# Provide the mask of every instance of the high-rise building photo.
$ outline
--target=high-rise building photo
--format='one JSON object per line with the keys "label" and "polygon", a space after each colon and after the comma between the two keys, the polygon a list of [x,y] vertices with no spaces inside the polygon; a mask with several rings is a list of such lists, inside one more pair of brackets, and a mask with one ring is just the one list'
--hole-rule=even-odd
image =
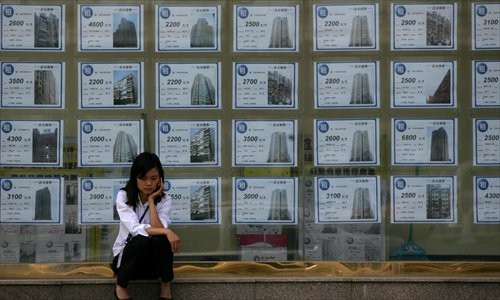
{"label": "high-rise building photo", "polygon": [[139,91],[138,82],[138,73],[135,69],[134,70],[125,72],[121,71],[115,71],[113,75],[114,75],[113,93],[113,105],[133,105],[138,103],[138,95]]}
{"label": "high-rise building photo", "polygon": [[39,105],[52,105],[57,104],[58,100],[57,87],[55,76],[51,70],[34,70],[34,104]]}
{"label": "high-rise building photo", "polygon": [[[138,46],[137,27],[135,22],[137,17],[133,15],[128,15],[125,17],[121,14],[113,14],[114,31],[113,34],[113,47],[118,48],[137,48]],[[133,20],[129,18],[135,18]]]}
{"label": "high-rise building photo", "polygon": [[269,46],[269,48],[292,48],[292,42],[290,38],[288,25],[288,21],[287,17],[275,17],[273,20],[271,35]]}
{"label": "high-rise building photo", "polygon": [[190,147],[190,161],[193,163],[207,162],[211,162],[215,161],[216,156],[215,151],[216,151],[215,138],[215,133],[213,128],[194,128],[191,130]]}
{"label": "high-rise building photo", "polygon": [[216,95],[215,97],[216,90],[210,78],[202,74],[199,73],[195,75],[191,89],[191,105],[214,105],[216,100]]}
{"label": "high-rise building photo", "polygon": [[190,47],[214,47],[215,43],[215,37],[214,26],[210,25],[205,18],[199,18],[193,26],[191,30],[190,37]]}
{"label": "high-rise building photo", "polygon": [[53,132],[41,133],[38,128],[34,128],[32,134],[32,150],[33,148],[32,156],[33,162],[40,163],[44,162],[47,163],[52,163],[57,162],[58,158],[58,131],[57,127]]}
{"label": "high-rise building photo", "polygon": [[59,18],[55,15],[51,13],[50,14],[42,13],[35,13],[34,22],[34,44],[35,48],[58,48],[60,43],[59,40]]}
{"label": "high-rise building photo", "polygon": [[292,80],[286,76],[276,71],[268,71],[268,105],[287,105],[291,104],[292,100],[292,95],[293,91],[292,90],[293,86],[292,84]]}
{"label": "high-rise building photo", "polygon": [[349,47],[372,46],[373,43],[370,37],[368,24],[369,25],[367,16],[362,16],[358,15],[353,18],[350,38]]}
{"label": "high-rise building photo", "polygon": [[197,186],[194,191],[191,192],[190,203],[190,220],[214,220],[216,207],[215,206],[215,194],[214,187],[209,185],[204,185],[202,186]]}
{"label": "high-rise building photo", "polygon": [[450,19],[442,15],[435,11],[430,11],[432,12],[427,12],[426,20],[427,28],[427,45],[432,46],[436,46],[451,45],[452,25]]}

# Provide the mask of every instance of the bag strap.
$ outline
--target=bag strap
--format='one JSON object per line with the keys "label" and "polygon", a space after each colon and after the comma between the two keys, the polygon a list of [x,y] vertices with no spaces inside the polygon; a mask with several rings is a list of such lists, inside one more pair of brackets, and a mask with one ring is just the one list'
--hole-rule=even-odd
{"label": "bag strap", "polygon": [[[141,223],[145,216],[145,215],[147,212],[149,208],[149,205],[148,205],[142,215],[139,220],[139,223]],[[126,243],[128,243],[132,237],[133,236],[129,233],[125,242]]]}

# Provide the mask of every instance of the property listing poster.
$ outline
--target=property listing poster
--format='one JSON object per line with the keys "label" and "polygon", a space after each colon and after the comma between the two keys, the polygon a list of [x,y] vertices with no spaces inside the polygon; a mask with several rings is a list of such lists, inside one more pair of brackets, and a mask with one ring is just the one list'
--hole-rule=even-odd
{"label": "property listing poster", "polygon": [[500,165],[500,119],[474,119],[474,152],[474,165],[482,165],[489,166]]}
{"label": "property listing poster", "polygon": [[157,120],[156,125],[156,152],[164,165],[175,166],[220,166],[221,133],[220,120],[187,120],[183,121],[173,120]]}
{"label": "property listing poster", "polygon": [[500,176],[474,176],[473,180],[474,184],[474,224],[500,224]]}
{"label": "property listing poster", "polygon": [[234,27],[233,50],[236,52],[270,51],[275,52],[281,51],[298,52],[299,38],[298,39],[299,27],[299,6],[254,6],[234,5],[234,13],[233,17]]}
{"label": "property listing poster", "polygon": [[356,50],[378,50],[379,42],[379,21],[378,4],[358,5],[316,5],[313,6],[314,34],[313,39],[315,51],[319,51],[326,50],[330,51],[335,50],[351,51]]}
{"label": "property listing poster", "polygon": [[128,178],[99,178],[79,177],[78,184],[79,214],[78,216],[79,224],[108,224],[119,223],[120,219],[116,207],[116,196],[119,190],[126,185]]}
{"label": "property listing poster", "polygon": [[21,50],[32,51],[65,51],[65,5],[31,5],[1,4],[1,51],[17,51]]}
{"label": "property listing poster", "polygon": [[456,107],[456,84],[457,80],[456,67],[456,62],[452,61],[444,61],[422,62],[392,62],[391,67],[391,108],[410,107]]}
{"label": "property listing poster", "polygon": [[60,200],[64,190],[64,178],[0,178],[0,224],[62,224],[63,208],[63,202]]}
{"label": "property listing poster", "polygon": [[398,176],[391,176],[391,223],[457,223],[457,181],[456,176],[410,176],[406,177]]}
{"label": "property listing poster", "polygon": [[400,119],[394,118],[392,121],[392,165],[457,165],[457,119]]}
{"label": "property listing poster", "polygon": [[471,33],[472,41],[472,50],[489,50],[500,49],[500,39],[498,38],[500,35],[500,3],[472,3],[472,35]]}
{"label": "property listing poster", "polygon": [[144,24],[143,9],[143,5],[84,5],[78,4],[78,51],[143,51],[144,38],[143,33]]}
{"label": "property listing poster", "polygon": [[438,3],[428,4],[391,4],[391,50],[456,50],[457,46],[457,3]]}
{"label": "property listing poster", "polygon": [[61,167],[62,163],[63,126],[63,120],[50,121],[48,120],[32,120],[28,121],[12,120],[0,121],[0,165],[5,166],[16,166]]}
{"label": "property listing poster", "polygon": [[314,97],[315,108],[352,108],[356,107],[369,108],[377,108],[380,106],[379,101],[380,96],[379,61],[373,62],[316,62],[314,76]]}
{"label": "property listing poster", "polygon": [[[317,204],[316,198],[317,182],[313,177],[305,177],[302,184],[302,198],[304,201],[304,212],[303,216],[304,228],[303,236],[304,252],[305,257],[309,260],[336,261],[378,261],[383,260],[385,254],[384,249],[385,245],[384,222],[348,222],[344,223],[340,222],[330,222],[318,223],[315,212]],[[330,177],[333,181],[336,178]],[[347,176],[343,178],[349,180]]]}
{"label": "property listing poster", "polygon": [[315,177],[315,214],[317,223],[377,223],[381,221],[380,181],[378,176],[369,176],[345,177],[340,176],[336,177]]}
{"label": "property listing poster", "polygon": [[162,62],[156,64],[156,109],[191,109],[189,108],[201,109],[205,108],[210,109],[216,109],[220,108],[221,98],[221,67],[220,63],[172,63]]}
{"label": "property listing poster", "polygon": [[65,78],[65,63],[61,62],[57,63],[45,62],[30,63],[16,62],[1,62],[0,67],[1,71],[0,76],[1,87],[0,96],[0,108],[7,108],[64,109],[65,99],[65,81],[62,79]]}
{"label": "property listing poster", "polygon": [[144,107],[144,67],[142,62],[129,62],[127,63],[79,63],[78,66],[79,71],[78,75],[78,95],[79,109],[120,109],[133,108],[138,109]]}
{"label": "property listing poster", "polygon": [[130,166],[137,155],[144,151],[144,134],[143,136],[144,127],[143,120],[78,120],[78,167],[90,167],[88,166],[100,167],[109,166],[107,167]]}
{"label": "property listing poster", "polygon": [[297,178],[263,178],[235,177],[233,180],[233,224],[260,224],[265,223],[296,224],[298,213],[298,183]]}
{"label": "property listing poster", "polygon": [[165,180],[165,191],[172,199],[172,211],[170,217],[173,224],[221,224],[221,178],[170,178]]}
{"label": "property listing poster", "polygon": [[264,109],[268,108],[285,109],[292,109],[297,108],[297,98],[298,63],[233,63],[233,109],[247,108],[254,109]]}
{"label": "property listing poster", "polygon": [[500,107],[500,60],[496,61],[473,61],[472,72],[472,103],[473,107]]}
{"label": "property listing poster", "polygon": [[232,137],[233,135],[232,146],[232,156],[233,166],[244,166],[248,165],[259,166],[296,166],[297,162],[297,120],[233,120]]}
{"label": "property listing poster", "polygon": [[156,52],[167,51],[220,51],[221,47],[220,42],[221,38],[221,6],[171,6],[155,5],[155,25],[156,47]]}
{"label": "property listing poster", "polygon": [[379,134],[379,119],[338,119],[334,120],[316,119],[314,122],[314,147],[315,151],[314,162],[315,166],[328,165],[379,165],[380,144],[378,140]]}

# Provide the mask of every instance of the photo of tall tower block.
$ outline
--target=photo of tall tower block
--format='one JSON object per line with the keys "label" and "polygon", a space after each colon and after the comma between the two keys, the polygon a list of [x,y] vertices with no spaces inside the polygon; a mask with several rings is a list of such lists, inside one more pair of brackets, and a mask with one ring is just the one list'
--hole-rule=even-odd
{"label": "photo of tall tower block", "polygon": [[451,40],[452,26],[451,22],[447,17],[443,16],[435,11],[427,12],[426,19],[427,32],[426,37],[427,41],[427,45],[432,46],[451,45]]}
{"label": "photo of tall tower block", "polygon": [[427,103],[450,103],[451,101],[451,91],[450,87],[451,83],[451,72],[449,69],[439,85],[436,89],[434,93],[435,94],[429,95],[427,97]]}
{"label": "photo of tall tower block", "polygon": [[32,156],[33,162],[57,162],[58,154],[58,129],[56,129],[51,133],[41,133],[38,128],[34,128],[32,134]]}
{"label": "photo of tall tower block", "polygon": [[37,190],[35,194],[35,215],[34,219],[37,220],[51,220],[51,194],[48,188],[44,186],[44,188]]}
{"label": "photo of tall tower block", "polygon": [[352,209],[351,219],[370,219],[375,218],[370,204],[370,197],[368,188],[357,188],[354,192],[353,204]]}
{"label": "photo of tall tower block", "polygon": [[54,75],[51,70],[34,70],[34,103],[41,105],[53,104],[57,104],[57,93],[56,80]]}
{"label": "photo of tall tower block", "polygon": [[138,147],[132,135],[129,134],[123,131],[118,131],[113,148],[113,162],[116,163],[132,162],[138,154]]}
{"label": "photo of tall tower block", "polygon": [[113,33],[113,47],[122,48],[128,47],[132,48],[136,48],[138,45],[137,35],[137,31],[135,23],[127,19],[122,17],[119,24],[117,28]]}
{"label": "photo of tall tower block", "polygon": [[446,219],[450,218],[451,214],[451,191],[449,187],[444,187],[440,184],[426,184],[426,195],[427,199],[426,201],[427,219]]}
{"label": "photo of tall tower block", "polygon": [[449,155],[448,140],[448,135],[446,131],[442,126],[438,129],[432,131],[431,141],[430,158],[431,161],[449,161],[450,159]]}
{"label": "photo of tall tower block", "polygon": [[353,81],[351,95],[350,104],[373,104],[373,99],[370,91],[368,73],[356,73],[353,78]]}
{"label": "photo of tall tower block", "polygon": [[195,75],[191,89],[191,105],[215,105],[215,88],[211,81],[208,77],[199,73]]}
{"label": "photo of tall tower block", "polygon": [[55,14],[49,13],[51,14],[41,13],[36,13],[34,19],[34,45],[37,49],[37,47],[51,48],[59,48],[59,18]]}
{"label": "photo of tall tower block", "polygon": [[214,30],[213,26],[209,25],[205,18],[199,18],[196,24],[192,27],[190,35],[190,47],[214,47],[215,43],[214,36]]}
{"label": "photo of tall tower block", "polygon": [[372,46],[373,44],[369,35],[368,19],[367,16],[360,16],[358,15],[353,18],[350,38],[349,47],[364,46]]}
{"label": "photo of tall tower block", "polygon": [[269,48],[288,48],[292,47],[292,42],[289,35],[288,22],[287,17],[277,17],[273,19],[273,22],[270,41]]}
{"label": "photo of tall tower block", "polygon": [[353,135],[353,136],[350,161],[372,161],[373,159],[372,153],[371,153],[369,145],[368,130],[356,130]]}
{"label": "photo of tall tower block", "polygon": [[269,150],[267,162],[278,162],[280,163],[291,162],[291,158],[288,149],[288,144],[286,134],[285,132],[274,132],[271,136],[271,140]]}
{"label": "photo of tall tower block", "polygon": [[272,191],[268,220],[290,220],[291,218],[288,206],[287,198],[287,194],[285,189],[276,189]]}

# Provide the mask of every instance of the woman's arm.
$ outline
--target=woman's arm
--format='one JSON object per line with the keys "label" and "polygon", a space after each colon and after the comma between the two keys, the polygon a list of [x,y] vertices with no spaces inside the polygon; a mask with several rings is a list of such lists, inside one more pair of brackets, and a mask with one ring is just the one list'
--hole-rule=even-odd
{"label": "woman's arm", "polygon": [[163,228],[165,227],[162,223],[159,217],[155,203],[155,198],[159,196],[163,191],[163,180],[160,180],[160,182],[158,190],[150,195],[149,195],[148,199],[149,211],[149,218],[151,227],[156,228]]}
{"label": "woman's arm", "polygon": [[171,245],[172,251],[173,253],[177,253],[179,249],[180,245],[180,238],[171,229],[167,228],[148,227],[146,230],[149,235],[165,235],[169,241]]}

